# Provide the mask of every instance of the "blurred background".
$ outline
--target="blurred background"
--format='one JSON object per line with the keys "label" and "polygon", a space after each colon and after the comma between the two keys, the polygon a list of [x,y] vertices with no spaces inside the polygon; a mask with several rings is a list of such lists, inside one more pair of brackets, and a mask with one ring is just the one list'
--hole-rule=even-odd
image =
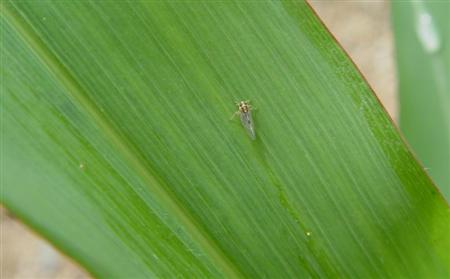
{"label": "blurred background", "polygon": [[[408,14],[419,13],[424,6],[408,7],[399,7],[395,4],[391,5],[386,1],[309,1],[319,16],[338,41],[348,53],[374,90],[383,105],[396,123],[400,119],[398,112],[398,97],[395,93],[403,86],[398,82],[396,64],[394,60],[394,32],[404,33],[399,22],[394,22],[397,28],[393,28],[391,20],[391,12],[397,9],[398,14],[402,13],[401,9],[414,9]],[[0,208],[1,224],[1,278],[90,278],[89,274],[76,264],[56,250],[48,243],[18,221],[4,208]],[[448,62],[434,68],[438,72],[446,69],[448,74]],[[408,57],[399,57],[401,63],[405,63],[405,67],[409,67],[408,63],[415,63],[415,61],[408,61]],[[448,78],[446,83],[444,75],[444,82],[439,89],[448,93]],[[402,42],[409,40],[418,40],[405,37],[401,37]],[[411,75],[400,70],[400,76]],[[405,124],[409,126],[407,118]],[[428,122],[424,122],[425,127]]]}

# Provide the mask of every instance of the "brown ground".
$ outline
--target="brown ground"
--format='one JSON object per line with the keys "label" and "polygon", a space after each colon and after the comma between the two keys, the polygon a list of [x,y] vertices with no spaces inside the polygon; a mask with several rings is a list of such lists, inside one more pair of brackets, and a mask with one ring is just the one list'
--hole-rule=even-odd
{"label": "brown ground", "polygon": [[[340,43],[349,54],[362,72],[392,117],[396,120],[396,81],[393,57],[393,47],[392,34],[390,29],[389,6],[386,1],[309,1],[321,18]],[[4,209],[0,208],[1,244],[0,271],[1,270],[0,278],[10,279],[39,278],[89,278],[89,275],[69,259],[55,251],[46,241],[40,238],[11,216]]]}

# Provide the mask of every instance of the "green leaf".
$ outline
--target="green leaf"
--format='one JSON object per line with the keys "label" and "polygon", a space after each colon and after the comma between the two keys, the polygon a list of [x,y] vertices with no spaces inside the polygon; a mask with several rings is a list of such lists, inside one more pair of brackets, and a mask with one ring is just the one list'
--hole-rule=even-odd
{"label": "green leaf", "polygon": [[[369,88],[351,62],[305,3],[296,1],[265,2],[149,1],[118,2],[102,1],[7,1],[1,5],[2,67],[2,202],[27,223],[99,278],[163,277],[221,277],[286,278],[291,277],[390,278],[443,278],[449,275],[449,207],[410,152]],[[238,119],[228,120],[236,109],[234,101],[251,100],[257,140],[250,139]]]}
{"label": "green leaf", "polygon": [[450,199],[450,52],[450,1],[413,1],[409,2],[393,1],[393,19],[397,51],[400,97],[400,125],[406,137],[421,160],[448,200]]}

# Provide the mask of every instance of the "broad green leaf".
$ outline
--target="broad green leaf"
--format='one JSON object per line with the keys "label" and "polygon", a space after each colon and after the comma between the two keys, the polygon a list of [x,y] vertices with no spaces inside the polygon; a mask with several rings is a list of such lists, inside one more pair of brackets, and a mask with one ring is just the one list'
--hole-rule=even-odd
{"label": "broad green leaf", "polygon": [[406,2],[400,1],[393,1],[393,18],[397,52],[400,98],[400,125],[407,139],[445,196],[450,200],[450,44],[450,1],[423,1]]}
{"label": "broad green leaf", "polygon": [[[257,2],[253,1],[120,1],[7,1],[1,6],[2,58],[2,202],[27,223],[84,266],[95,276],[105,278],[181,277],[194,278],[289,278],[328,277],[351,278],[443,278],[449,275],[449,207],[420,166],[414,159],[371,91],[351,62],[305,3],[296,1]],[[233,102],[251,99],[257,140],[250,139],[238,119],[229,120],[236,108]]]}

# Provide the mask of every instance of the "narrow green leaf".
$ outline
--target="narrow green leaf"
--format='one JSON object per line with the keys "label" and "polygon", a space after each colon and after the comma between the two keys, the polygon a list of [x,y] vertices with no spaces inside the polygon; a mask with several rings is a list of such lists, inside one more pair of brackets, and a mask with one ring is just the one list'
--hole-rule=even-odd
{"label": "narrow green leaf", "polygon": [[408,2],[393,1],[393,18],[397,52],[400,98],[400,125],[406,137],[414,150],[446,197],[450,200],[450,44],[450,1],[432,1],[426,2],[421,0]]}
{"label": "narrow green leaf", "polygon": [[[8,1],[1,4],[2,53],[2,171],[2,203],[98,277],[185,277],[189,278],[222,277],[286,278],[291,277],[401,277],[442,278],[449,275],[450,228],[448,206],[409,151],[372,93],[355,68],[305,3],[295,1],[267,2],[181,2]],[[238,119],[228,120],[236,109],[234,101],[251,100],[257,140],[251,141]]]}

